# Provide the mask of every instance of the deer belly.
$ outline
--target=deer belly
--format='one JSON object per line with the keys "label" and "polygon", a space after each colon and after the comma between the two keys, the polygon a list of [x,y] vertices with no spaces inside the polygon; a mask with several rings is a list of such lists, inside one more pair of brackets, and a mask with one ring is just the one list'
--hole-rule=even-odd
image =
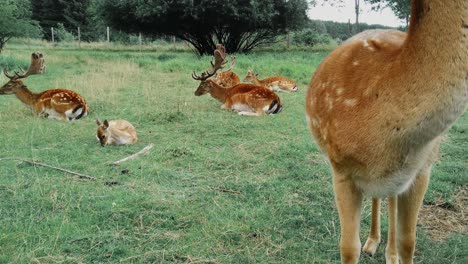
{"label": "deer belly", "polygon": [[47,108],[43,108],[41,112],[38,114],[41,116],[46,117],[50,119],[63,119],[62,115],[53,109]]}
{"label": "deer belly", "polygon": [[232,109],[238,112],[254,112],[251,107],[246,104],[234,104],[232,107]]}
{"label": "deer belly", "polygon": [[413,170],[402,170],[388,177],[370,180],[364,180],[360,181],[359,179],[355,180],[356,185],[361,189],[364,194],[369,197],[378,197],[383,198],[388,197],[395,196],[404,192],[410,187],[416,177],[416,172]]}

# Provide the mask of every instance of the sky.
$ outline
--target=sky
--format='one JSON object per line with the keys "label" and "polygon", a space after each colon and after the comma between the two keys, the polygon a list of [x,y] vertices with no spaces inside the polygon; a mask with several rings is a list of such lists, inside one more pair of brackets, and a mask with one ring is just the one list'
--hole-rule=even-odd
{"label": "sky", "polygon": [[[348,19],[351,19],[352,24],[355,20],[354,1],[350,0],[344,0],[345,3],[343,7],[333,7],[327,4],[322,5],[320,0],[319,2],[315,7],[311,7],[308,12],[308,15],[311,19],[328,20],[340,22],[348,22]],[[388,26],[397,27],[404,24],[401,20],[394,16],[391,10],[387,8],[381,11],[371,11],[371,5],[361,0],[361,12],[359,18],[360,22],[364,23],[373,24],[379,24]]]}

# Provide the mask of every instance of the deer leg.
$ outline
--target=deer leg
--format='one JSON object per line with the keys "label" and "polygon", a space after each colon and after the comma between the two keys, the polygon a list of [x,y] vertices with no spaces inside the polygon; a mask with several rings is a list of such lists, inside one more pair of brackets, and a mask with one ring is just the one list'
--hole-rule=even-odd
{"label": "deer leg", "polygon": [[388,234],[386,250],[386,264],[398,264],[398,255],[396,241],[397,218],[397,206],[398,204],[396,196],[391,196],[393,197],[388,197]]}
{"label": "deer leg", "polygon": [[404,264],[412,264],[416,239],[416,227],[418,215],[429,181],[430,175],[430,166],[419,174],[414,183],[407,191],[398,197],[398,227],[397,231],[398,243],[398,251],[401,263]]}
{"label": "deer leg", "polygon": [[334,171],[333,180],[334,178],[334,185],[335,201],[338,209],[341,229],[340,249],[341,255],[341,262],[345,264],[353,264],[359,262],[361,243],[359,237],[360,220],[362,200],[363,198],[361,191],[357,188],[348,175],[344,175]]}
{"label": "deer leg", "polygon": [[369,235],[369,236],[363,248],[363,252],[368,254],[372,256],[373,255],[374,255],[380,243],[381,236],[380,229],[380,217],[381,199],[379,198],[373,198],[372,201],[372,206],[371,227]]}

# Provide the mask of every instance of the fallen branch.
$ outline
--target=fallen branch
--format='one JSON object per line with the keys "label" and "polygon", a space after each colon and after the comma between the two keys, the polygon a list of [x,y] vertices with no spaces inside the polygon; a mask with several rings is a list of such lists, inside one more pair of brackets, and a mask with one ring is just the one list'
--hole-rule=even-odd
{"label": "fallen branch", "polygon": [[23,162],[28,163],[35,166],[40,166],[54,169],[60,171],[77,176],[82,179],[93,180],[93,181],[97,179],[96,178],[91,176],[75,172],[65,169],[57,167],[56,167],[42,163],[31,160],[28,160],[20,158],[0,158],[0,161],[7,160],[12,160],[19,161]]}
{"label": "fallen branch", "polygon": [[134,154],[122,159],[109,164],[110,165],[116,166],[119,165],[124,162],[130,160],[132,160],[144,154],[148,153],[150,149],[154,147],[154,145],[152,142],[151,144],[147,146],[138,152]]}

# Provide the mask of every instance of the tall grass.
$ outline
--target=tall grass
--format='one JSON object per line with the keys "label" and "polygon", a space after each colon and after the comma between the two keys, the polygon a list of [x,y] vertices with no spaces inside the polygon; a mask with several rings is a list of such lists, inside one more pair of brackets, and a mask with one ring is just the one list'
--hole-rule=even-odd
{"label": "tall grass", "polygon": [[[91,109],[89,117],[73,122],[61,122],[37,118],[13,96],[0,96],[1,157],[22,157],[94,176],[97,182],[86,181],[58,171],[15,161],[0,161],[0,263],[89,263],[114,262],[135,263],[170,262],[255,263],[333,263],[338,261],[339,222],[335,208],[329,168],[313,141],[306,125],[304,114],[305,91],[312,74],[327,52],[298,51],[278,52],[263,51],[246,55],[238,54],[235,71],[243,78],[247,70],[253,68],[262,77],[277,74],[295,79],[299,85],[299,93],[280,95],[285,109],[279,115],[248,118],[220,109],[220,103],[207,96],[197,97],[193,95],[198,83],[190,78],[191,71],[205,71],[209,65],[209,57],[198,58],[190,52],[172,51],[168,48],[146,50],[110,49],[54,47],[43,43],[23,44],[12,42],[0,57],[1,66],[28,63],[30,52],[40,50],[46,55],[47,73],[31,76],[25,81],[31,90],[40,91],[54,87],[71,89],[86,97]],[[450,131],[443,147],[440,161],[436,164],[426,202],[431,203],[438,199],[451,203],[458,190],[467,186],[467,143],[468,117],[466,113]],[[420,226],[416,256],[418,263],[460,263],[466,256],[466,233],[453,233],[443,243],[431,240],[425,226]],[[103,119],[127,119],[136,126],[140,142],[130,146],[102,148],[95,139],[96,117]],[[150,153],[115,168],[106,164],[134,153],[151,143],[156,144]],[[363,256],[363,263],[383,263],[385,245],[381,245],[376,257]],[[365,238],[369,225],[369,207],[364,209],[361,239]],[[7,79],[0,77],[1,84]]]}

